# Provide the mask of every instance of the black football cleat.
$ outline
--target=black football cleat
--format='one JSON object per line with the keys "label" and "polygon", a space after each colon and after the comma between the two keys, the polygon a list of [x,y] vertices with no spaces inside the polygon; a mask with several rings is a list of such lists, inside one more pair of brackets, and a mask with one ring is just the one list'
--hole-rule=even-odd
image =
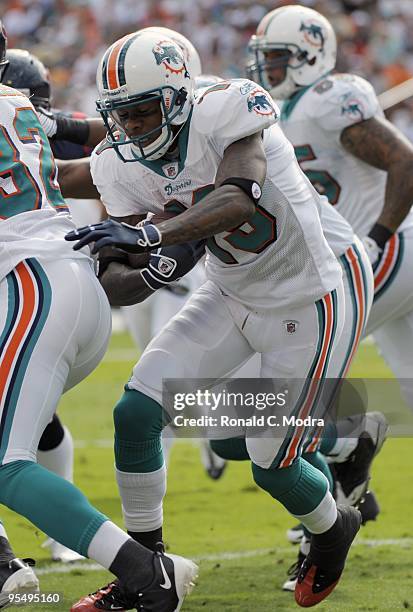
{"label": "black football cleat", "polygon": [[178,612],[181,608],[186,595],[190,593],[194,585],[194,581],[198,574],[198,568],[195,563],[182,557],[168,554],[158,551],[153,554],[153,563],[154,577],[152,583],[146,587],[133,594],[124,591],[119,581],[115,581],[107,586],[92,594],[82,598],[72,606],[71,612],[94,612],[102,610],[122,612],[126,610],[134,609],[140,612]]}
{"label": "black football cleat", "polygon": [[380,507],[374,492],[369,490],[365,494],[364,496],[358,504],[357,507],[360,512],[362,516],[362,525],[364,525],[369,521],[375,521],[380,512]]}
{"label": "black football cleat", "polygon": [[334,533],[330,542],[326,541],[326,534],[312,535],[310,551],[303,563],[299,572],[295,589],[295,600],[300,607],[311,607],[319,603],[331,594],[338,583],[344,569],[347,556],[352,543],[360,528],[361,522],[361,513],[353,507],[337,507],[338,515],[336,523],[331,529]]}
{"label": "black football cleat", "polygon": [[370,478],[370,469],[373,460],[380,450],[386,438],[388,424],[383,414],[379,412],[370,412],[365,415],[363,425],[363,431],[359,436],[357,446],[349,456],[345,462],[335,463],[331,466],[334,470],[336,482],[336,499],[338,504],[345,505],[357,505],[362,499],[367,491]]}
{"label": "black football cleat", "polygon": [[208,439],[202,439],[200,442],[200,450],[201,460],[205,470],[208,476],[213,480],[219,480],[222,476],[227,466],[227,461],[216,454],[211,448]]}

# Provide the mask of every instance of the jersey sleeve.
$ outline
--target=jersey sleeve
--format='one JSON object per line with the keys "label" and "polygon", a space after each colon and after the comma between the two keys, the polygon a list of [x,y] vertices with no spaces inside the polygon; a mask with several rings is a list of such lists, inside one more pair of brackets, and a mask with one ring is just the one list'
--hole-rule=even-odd
{"label": "jersey sleeve", "polygon": [[113,149],[107,147],[102,149],[100,144],[94,150],[92,154],[90,164],[91,174],[93,182],[100,194],[102,202],[108,214],[113,217],[122,217],[132,215],[145,215],[148,209],[143,202],[139,201],[139,194],[135,186],[122,179],[118,170],[116,154]]}
{"label": "jersey sleeve", "polygon": [[376,116],[382,116],[381,108],[373,87],[364,79],[355,75],[347,74],[337,74],[319,82],[313,89],[313,98],[314,118],[325,131],[341,133],[345,128]]}
{"label": "jersey sleeve", "polygon": [[224,81],[205,89],[198,97],[196,103],[197,129],[207,135],[216,152],[221,156],[229,145],[241,139],[268,128],[279,119],[279,110],[269,94],[257,84],[251,81],[243,79],[236,79],[229,81]]}

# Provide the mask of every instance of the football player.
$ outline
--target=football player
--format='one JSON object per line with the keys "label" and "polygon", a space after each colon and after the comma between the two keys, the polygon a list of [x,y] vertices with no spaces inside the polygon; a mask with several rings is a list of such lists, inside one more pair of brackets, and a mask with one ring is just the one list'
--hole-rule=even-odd
{"label": "football player", "polygon": [[[3,84],[16,89],[27,95],[36,109],[41,108],[50,109],[51,91],[49,75],[47,69],[37,57],[24,50],[16,49],[9,49],[6,54],[7,68],[4,72],[2,78]],[[38,457],[39,463],[48,469],[71,481],[73,480],[73,456],[74,452],[73,441],[69,430],[60,421],[56,414],[47,426],[39,442]],[[77,208],[75,199],[68,203],[75,224],[92,222],[103,218],[96,209],[95,201],[90,202],[81,201],[81,209]],[[70,158],[75,157],[83,157],[90,154],[92,149],[61,140],[55,140],[51,142],[52,150],[56,157]],[[44,545],[50,548],[52,559],[56,561],[69,562],[75,561],[81,558],[77,553],[68,549],[50,538]],[[82,214],[82,209],[93,206],[94,214]]]}
{"label": "football player", "polygon": [[[278,109],[265,91],[249,80],[225,81],[207,89],[194,103],[192,80],[181,51],[173,41],[148,32],[136,32],[114,43],[105,53],[98,68],[99,109],[109,130],[107,142],[93,151],[91,165],[93,178],[111,220],[70,233],[66,239],[77,240],[76,249],[93,241],[95,252],[111,246],[117,261],[108,260],[100,279],[108,295],[119,301],[146,297],[151,291],[139,269],[131,270],[117,248],[138,253],[149,251],[157,275],[156,249],[207,238],[207,281],[147,347],[114,411],[116,470],[126,525],[135,539],[151,547],[162,535],[162,504],[166,480],[160,440],[163,421],[173,418],[162,406],[162,378],[218,378],[228,375],[256,353],[261,353],[261,376],[273,378],[305,379],[292,387],[291,410],[298,414],[311,414],[316,407],[316,389],[321,379],[340,375],[333,358],[344,322],[344,300],[341,269],[323,234],[319,218],[320,197],[299,169],[292,148],[277,125]],[[292,427],[284,439],[268,438],[244,431],[255,481],[303,522],[312,535],[310,552],[302,566],[303,580],[296,585],[296,600],[301,606],[314,605],[329,595],[340,578],[350,546],[360,526],[360,513],[353,508],[337,508],[324,475],[300,456],[310,430]],[[160,213],[173,205],[184,212],[157,225],[134,226],[150,212]],[[101,591],[100,605],[113,592]],[[94,610],[81,600],[79,610]]]}
{"label": "football player", "polygon": [[350,223],[356,233],[362,238],[374,269],[375,283],[374,302],[365,333],[371,333],[381,352],[398,379],[406,402],[413,407],[413,267],[411,263],[413,258],[413,180],[411,172],[413,161],[413,146],[398,130],[385,119],[372,86],[360,76],[334,73],[336,61],[336,36],[330,23],[319,13],[309,8],[293,5],[280,8],[270,12],[263,18],[250,42],[251,60],[248,73],[276,98],[282,100],[281,127],[294,146],[298,161],[312,183]]}
{"label": "football player", "polygon": [[[319,13],[301,6],[286,6],[271,12],[262,20],[250,42],[249,77],[254,78],[276,98],[282,101],[281,126],[295,148],[297,159],[314,185],[352,225],[357,234],[362,237],[373,265],[375,277],[375,298],[365,333],[372,332],[384,356],[400,381],[406,400],[412,405],[413,400],[411,372],[412,358],[411,351],[413,308],[409,260],[413,233],[410,209],[413,195],[413,183],[409,182],[407,169],[413,160],[413,147],[384,118],[371,85],[359,77],[334,73],[336,58],[336,38],[330,23]],[[358,456],[363,460],[375,450],[363,438],[353,450],[354,437],[343,436],[331,427],[321,441],[320,449],[332,458],[337,477],[342,479],[347,465]],[[338,493],[346,495],[347,486],[356,480],[351,469]],[[376,513],[374,499],[369,497],[365,506],[365,511]],[[297,568],[292,568],[293,582],[297,575]]]}
{"label": "football player", "polygon": [[[56,168],[47,138],[30,101],[18,91],[0,84],[0,121],[2,189],[0,195],[1,222],[0,303],[0,502],[28,519],[51,537],[80,554],[94,559],[119,577],[126,606],[146,608],[155,601],[159,609],[171,612],[179,608],[196,570],[194,564],[181,558],[150,551],[137,543],[93,507],[78,489],[69,482],[36,463],[36,453],[43,431],[54,415],[62,393],[84,379],[96,366],[103,356],[110,336],[111,320],[109,303],[95,276],[91,259],[87,250],[72,251],[62,237],[73,224],[67,214],[56,214],[67,210],[56,180]],[[4,546],[0,560],[1,602],[8,603],[8,593],[39,589],[37,580],[27,580],[30,567],[15,562],[13,553]],[[2,545],[7,537],[1,531]],[[160,589],[167,584],[168,590]]]}

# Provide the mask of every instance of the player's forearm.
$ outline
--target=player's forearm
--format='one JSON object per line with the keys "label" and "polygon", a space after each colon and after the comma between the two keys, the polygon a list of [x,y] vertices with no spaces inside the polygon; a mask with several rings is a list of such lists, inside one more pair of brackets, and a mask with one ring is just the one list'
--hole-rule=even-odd
{"label": "player's forearm", "polygon": [[148,297],[154,293],[142,279],[139,269],[135,269],[118,262],[112,262],[100,277],[100,281],[109,301],[112,306],[126,306],[135,304],[143,301]]}
{"label": "player's forearm", "polygon": [[58,180],[62,195],[66,198],[79,198],[100,199],[100,194],[93,183],[90,171],[89,157],[75,160],[56,160],[58,168]]}
{"label": "player's forearm", "polygon": [[413,181],[411,169],[413,165],[413,146],[398,129],[385,119],[379,117],[375,117],[349,127],[344,130],[341,135],[341,143],[348,152],[364,162],[387,173],[387,179],[384,206],[376,223],[394,233],[408,213],[413,203]]}
{"label": "player's forearm", "polygon": [[385,227],[391,232],[395,232],[399,227],[411,209],[413,202],[413,172],[412,174],[413,162],[412,158],[407,160],[398,162],[388,170],[385,197],[385,202],[377,223]]}
{"label": "player's forearm", "polygon": [[215,190],[195,206],[174,218],[161,223],[157,226],[162,235],[162,246],[172,245],[210,237],[225,231],[229,231],[237,227],[252,217],[255,211],[255,207],[251,199],[237,187],[232,185],[226,185]]}
{"label": "player's forearm", "polygon": [[99,144],[106,136],[107,131],[102,119],[98,118],[91,118],[87,119],[89,130],[88,138],[85,144],[93,148]]}

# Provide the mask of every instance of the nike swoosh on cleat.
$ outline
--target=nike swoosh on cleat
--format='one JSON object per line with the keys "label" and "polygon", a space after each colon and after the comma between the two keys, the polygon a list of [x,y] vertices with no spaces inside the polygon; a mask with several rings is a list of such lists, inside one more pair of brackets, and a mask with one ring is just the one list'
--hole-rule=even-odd
{"label": "nike swoosh on cleat", "polygon": [[163,575],[165,581],[164,584],[160,584],[160,587],[166,590],[167,590],[171,589],[172,583],[171,585],[171,581],[167,573],[163,564],[162,560],[161,559],[159,560],[161,567],[161,568]]}

